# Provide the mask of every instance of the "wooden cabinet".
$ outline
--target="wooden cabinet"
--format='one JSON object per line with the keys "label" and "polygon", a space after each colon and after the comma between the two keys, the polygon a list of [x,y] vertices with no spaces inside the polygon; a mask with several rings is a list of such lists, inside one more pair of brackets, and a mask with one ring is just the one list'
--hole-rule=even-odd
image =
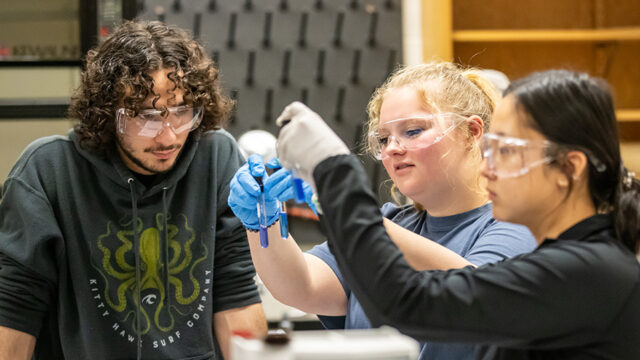
{"label": "wooden cabinet", "polygon": [[514,79],[535,71],[557,68],[582,71],[604,78],[612,85],[622,141],[623,158],[628,167],[640,173],[640,1],[635,0],[422,0],[424,61],[437,58],[480,67],[499,70]]}

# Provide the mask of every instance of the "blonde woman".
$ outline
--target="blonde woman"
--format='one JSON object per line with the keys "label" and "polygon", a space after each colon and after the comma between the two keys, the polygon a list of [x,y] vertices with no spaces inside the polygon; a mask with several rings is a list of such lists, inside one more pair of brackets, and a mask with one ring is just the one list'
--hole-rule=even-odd
{"label": "blonde woman", "polygon": [[[489,125],[494,106],[498,95],[492,85],[474,69],[462,69],[452,63],[431,63],[406,67],[395,72],[374,94],[369,104],[368,144],[371,154],[380,159],[398,191],[412,201],[411,205],[385,204],[382,208],[386,229],[411,265],[418,270],[457,268],[495,262],[534,249],[535,241],[525,227],[494,221],[481,172],[480,139]],[[268,248],[261,248],[257,233],[249,231],[249,241],[255,266],[264,283],[278,300],[307,312],[316,313],[327,328],[367,328],[371,325],[349,284],[343,277],[326,242],[303,254],[294,241],[272,241]],[[249,230],[256,225],[247,214],[256,210],[257,185],[251,176],[262,176],[265,170],[257,156],[239,170],[231,184],[230,206]],[[429,343],[422,350],[421,359],[461,359],[473,357],[473,348],[467,344]],[[288,172],[281,170],[270,177],[263,178],[267,198],[283,200],[292,197]],[[276,217],[270,217],[272,224],[268,235],[274,239],[280,236]]]}

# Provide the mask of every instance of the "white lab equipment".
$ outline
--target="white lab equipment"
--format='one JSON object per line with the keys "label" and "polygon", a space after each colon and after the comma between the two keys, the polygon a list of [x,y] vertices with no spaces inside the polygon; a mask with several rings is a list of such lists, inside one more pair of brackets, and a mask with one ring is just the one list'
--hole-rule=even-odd
{"label": "white lab equipment", "polygon": [[289,342],[285,344],[269,344],[262,340],[256,339],[247,339],[237,336],[232,337],[231,344],[231,360],[238,360],[357,360],[413,360],[419,357],[419,343],[389,327],[385,327],[376,329],[356,330],[334,330],[300,331],[291,333]]}
{"label": "white lab equipment", "polygon": [[276,137],[267,131],[263,130],[251,130],[241,135],[238,140],[238,147],[245,158],[255,153],[259,154],[262,156],[265,163],[277,156],[276,149]]}

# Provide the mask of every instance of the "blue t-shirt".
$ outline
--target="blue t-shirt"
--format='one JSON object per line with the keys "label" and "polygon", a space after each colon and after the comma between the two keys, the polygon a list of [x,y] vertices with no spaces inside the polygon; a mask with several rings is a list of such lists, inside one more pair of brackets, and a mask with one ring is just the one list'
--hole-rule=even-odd
{"label": "blue t-shirt", "polygon": [[[395,223],[454,251],[476,266],[499,261],[523,253],[532,251],[537,245],[532,235],[526,227],[509,223],[499,222],[492,217],[492,207],[490,203],[464,213],[442,217],[429,216],[426,211],[416,210],[412,204],[400,207],[388,202],[381,209],[383,215]],[[348,298],[348,302],[346,316],[318,316],[327,329],[364,329],[372,327],[360,304],[350,290],[339,270],[336,262],[326,242],[313,248],[307,252],[318,257],[330,266],[340,281]],[[473,344],[441,343],[431,342],[422,345],[420,359],[474,359],[474,348]]]}

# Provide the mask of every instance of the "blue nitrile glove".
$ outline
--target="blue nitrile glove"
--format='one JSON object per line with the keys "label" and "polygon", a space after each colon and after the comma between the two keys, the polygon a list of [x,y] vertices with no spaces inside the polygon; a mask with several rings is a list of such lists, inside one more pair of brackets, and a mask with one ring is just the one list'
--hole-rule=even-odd
{"label": "blue nitrile glove", "polygon": [[[277,158],[274,158],[266,164],[267,167],[273,169],[279,169],[271,175],[264,183],[264,189],[268,198],[275,198],[282,202],[295,198],[291,172],[286,169],[282,168]],[[317,215],[317,211],[315,206],[312,201],[313,190],[309,184],[303,181],[303,188],[305,197],[305,201],[314,213]]]}
{"label": "blue nitrile glove", "polygon": [[[263,183],[268,180],[261,154],[253,154],[248,159],[246,164],[239,168],[230,183],[230,193],[228,199],[228,203],[233,212],[242,222],[247,229],[259,230],[259,221],[257,213],[257,202],[260,191],[260,187],[254,176],[263,178]],[[279,217],[279,210],[278,203],[275,197],[268,197],[265,191],[265,196],[267,220],[267,226],[272,225]]]}

